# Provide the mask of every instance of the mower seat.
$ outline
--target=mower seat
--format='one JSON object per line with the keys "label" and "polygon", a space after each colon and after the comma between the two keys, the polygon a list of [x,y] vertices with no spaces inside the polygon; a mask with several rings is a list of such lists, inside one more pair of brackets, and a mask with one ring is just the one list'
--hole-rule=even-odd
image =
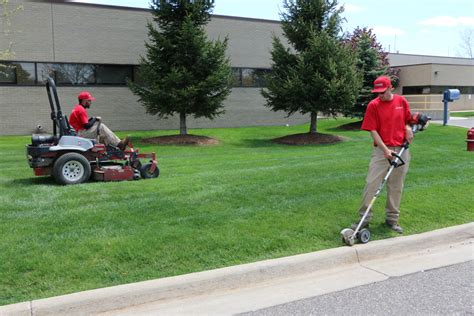
{"label": "mower seat", "polygon": [[54,135],[42,134],[32,134],[31,142],[33,146],[37,146],[43,144],[51,144],[55,142],[55,138]]}

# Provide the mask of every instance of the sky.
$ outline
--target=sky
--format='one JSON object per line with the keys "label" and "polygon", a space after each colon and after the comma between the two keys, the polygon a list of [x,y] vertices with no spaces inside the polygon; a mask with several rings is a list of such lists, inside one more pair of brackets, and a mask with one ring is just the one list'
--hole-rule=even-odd
{"label": "sky", "polygon": [[[457,57],[466,57],[461,46],[461,33],[474,29],[474,0],[359,0],[345,1],[339,0],[340,4],[344,5],[345,11],[343,15],[346,20],[343,25],[344,31],[350,33],[357,27],[367,27],[373,29],[378,41],[386,51],[410,54]],[[215,0],[214,14],[274,20],[280,20],[280,14],[283,10],[283,0]],[[144,8],[149,8],[149,0],[79,0],[82,2]]]}

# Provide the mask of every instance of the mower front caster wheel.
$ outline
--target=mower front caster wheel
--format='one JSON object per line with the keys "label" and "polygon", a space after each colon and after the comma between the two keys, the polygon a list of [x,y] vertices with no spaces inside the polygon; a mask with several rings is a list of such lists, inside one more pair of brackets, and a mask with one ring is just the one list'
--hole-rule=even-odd
{"label": "mower front caster wheel", "polygon": [[140,172],[143,179],[157,178],[159,175],[159,169],[156,165],[154,171],[151,171],[152,163],[148,163],[143,165],[142,165],[140,169]]}
{"label": "mower front caster wheel", "polygon": [[56,181],[60,184],[77,184],[82,183],[88,180],[91,174],[91,167],[89,162],[83,155],[73,152],[69,152],[71,153],[66,153],[61,156],[54,162],[53,169],[53,176]]}

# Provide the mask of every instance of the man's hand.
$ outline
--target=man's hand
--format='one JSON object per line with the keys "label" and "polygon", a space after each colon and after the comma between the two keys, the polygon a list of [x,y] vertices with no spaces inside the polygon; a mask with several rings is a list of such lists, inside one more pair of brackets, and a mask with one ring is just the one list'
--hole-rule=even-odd
{"label": "man's hand", "polygon": [[392,153],[396,153],[396,152],[390,149],[386,148],[384,150],[384,154],[385,158],[389,159],[387,160],[392,160],[394,156],[393,157]]}

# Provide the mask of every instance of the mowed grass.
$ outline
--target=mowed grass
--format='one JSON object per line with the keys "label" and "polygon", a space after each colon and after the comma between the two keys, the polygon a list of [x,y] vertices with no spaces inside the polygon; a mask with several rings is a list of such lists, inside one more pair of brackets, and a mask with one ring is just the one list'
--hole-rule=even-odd
{"label": "mowed grass", "polygon": [[[342,130],[337,127],[351,120],[319,120],[318,131],[348,137],[347,141],[338,144],[300,147],[273,144],[271,138],[308,131],[306,126],[191,130],[192,134],[206,135],[220,140],[220,145],[199,147],[146,145],[140,142],[140,138],[177,133],[173,131],[132,132],[134,145],[144,152],[157,152],[161,175],[158,179],[123,182],[89,183],[72,186],[59,186],[48,177],[35,177],[25,159],[25,144],[29,143],[30,136],[0,137],[0,305],[70,293],[85,290],[176,275],[343,246],[338,233],[356,219],[371,151],[371,141],[368,132]],[[417,134],[411,149],[413,158],[406,182],[402,206],[401,224],[407,235],[474,221],[474,153],[465,151],[465,129],[432,124],[428,130]],[[374,222],[371,229],[373,240],[396,236],[382,225],[385,196],[376,202]]]}
{"label": "mowed grass", "polygon": [[467,111],[463,112],[450,112],[450,116],[457,117],[474,117],[474,111]]}

